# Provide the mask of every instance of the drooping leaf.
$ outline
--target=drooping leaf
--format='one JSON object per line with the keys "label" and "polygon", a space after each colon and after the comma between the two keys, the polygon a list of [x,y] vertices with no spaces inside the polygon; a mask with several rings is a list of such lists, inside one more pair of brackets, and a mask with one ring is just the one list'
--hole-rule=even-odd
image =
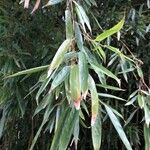
{"label": "drooping leaf", "polygon": [[49,92],[42,100],[39,104],[35,110],[33,117],[37,114],[42,110],[46,108],[48,106],[46,105],[51,105],[53,101],[54,98],[52,93],[49,94]]}
{"label": "drooping leaf", "polygon": [[65,12],[65,16],[66,28],[66,38],[68,39],[72,39],[73,37],[73,26],[72,19],[71,12],[68,8]]}
{"label": "drooping leaf", "polygon": [[73,133],[74,126],[76,121],[79,116],[78,111],[77,111],[73,108],[69,108],[65,109],[63,113],[60,117],[60,119],[58,123],[58,126],[53,139],[52,142],[50,150],[54,150],[58,149],[61,150],[65,150],[67,147],[69,143],[71,136]]}
{"label": "drooping leaf", "polygon": [[59,72],[58,73],[55,78],[54,78],[52,83],[51,86],[51,91],[61,84],[67,77],[68,76],[70,71],[70,67],[68,66],[66,66]]}
{"label": "drooping leaf", "polygon": [[48,77],[51,75],[54,69],[59,67],[59,66],[63,60],[65,54],[68,50],[72,42],[72,40],[70,39],[66,39],[61,45],[57,51],[49,67],[48,73]]}
{"label": "drooping leaf", "polygon": [[74,102],[74,104],[77,110],[78,109],[80,108],[81,95],[81,91],[80,86],[81,88],[80,84],[79,73],[79,66],[77,65],[73,65],[71,66],[70,77],[70,86],[71,98]]}
{"label": "drooping leaf", "polygon": [[144,132],[145,146],[145,150],[149,150],[150,146],[150,141],[149,143],[150,135],[150,128],[146,126],[148,125],[144,124]]}
{"label": "drooping leaf", "polygon": [[79,77],[81,88],[82,95],[83,94],[85,94],[88,88],[88,66],[85,54],[83,52],[79,52],[78,54],[79,62]]}
{"label": "drooping leaf", "polygon": [[43,128],[43,127],[48,120],[48,119],[50,115],[53,110],[53,106],[51,104],[49,105],[48,106],[44,114],[43,120],[34,138],[31,145],[30,150],[33,150],[34,147],[41,132]]}
{"label": "drooping leaf", "polygon": [[116,80],[120,86],[120,79],[117,78],[119,77],[117,77],[110,71],[106,68],[104,66],[100,65],[91,64],[91,65],[93,69],[103,73],[112,78]]}
{"label": "drooping leaf", "polygon": [[94,149],[95,150],[99,150],[101,145],[102,131],[101,115],[101,114],[100,110],[99,110],[95,124],[92,126],[92,141]]}
{"label": "drooping leaf", "polygon": [[89,80],[88,85],[89,83],[89,89],[91,93],[91,104],[92,102],[91,107],[92,116],[91,121],[91,125],[92,127],[95,123],[97,119],[98,112],[99,108],[99,102],[98,95],[95,83],[92,77],[90,76],[89,75]]}
{"label": "drooping leaf", "polygon": [[124,131],[119,121],[116,116],[115,116],[113,112],[110,108],[109,106],[105,105],[104,105],[110,119],[113,124],[121,139],[127,149],[128,150],[132,150],[132,148],[130,144]]}
{"label": "drooping leaf", "polygon": [[77,45],[80,50],[82,50],[83,46],[83,39],[81,31],[79,26],[77,22],[75,22],[75,36]]}
{"label": "drooping leaf", "polygon": [[78,16],[79,17],[82,24],[85,29],[84,24],[86,24],[90,32],[91,32],[91,28],[90,23],[88,16],[87,16],[85,11],[82,6],[78,4],[78,3],[74,1],[74,3],[75,3]]}
{"label": "drooping leaf", "polygon": [[150,121],[150,109],[149,108],[145,103],[144,108],[144,112],[145,118],[145,122],[147,126],[148,127],[149,127]]}

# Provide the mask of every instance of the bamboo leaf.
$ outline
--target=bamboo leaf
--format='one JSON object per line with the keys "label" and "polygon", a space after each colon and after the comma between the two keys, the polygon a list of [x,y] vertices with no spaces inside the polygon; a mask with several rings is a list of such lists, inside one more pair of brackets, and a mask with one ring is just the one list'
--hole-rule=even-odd
{"label": "bamboo leaf", "polygon": [[105,45],[105,47],[117,54],[121,57],[122,57],[129,61],[134,62],[133,60],[122,53],[119,49],[112,46]]}
{"label": "bamboo leaf", "polygon": [[68,8],[65,12],[65,16],[66,28],[66,38],[68,39],[72,39],[73,37],[73,27],[71,15],[71,12]]}
{"label": "bamboo leaf", "polygon": [[125,91],[125,89],[122,89],[117,87],[104,84],[97,84],[97,86],[107,89],[110,89],[116,91]]}
{"label": "bamboo leaf", "polygon": [[70,67],[69,66],[65,66],[56,76],[53,80],[52,84],[51,85],[51,91],[61,84],[67,77],[68,76],[70,71]]}
{"label": "bamboo leaf", "polygon": [[80,84],[79,73],[79,66],[77,65],[73,65],[72,67],[71,65],[70,78],[70,84],[71,98],[74,102],[74,107],[75,105],[76,109],[80,109],[81,94],[81,91],[80,86],[81,88]]}
{"label": "bamboo leaf", "polygon": [[58,123],[58,126],[53,139],[50,150],[54,150],[58,149],[61,150],[65,150],[67,147],[69,143],[71,136],[73,133],[73,131],[75,124],[76,121],[79,116],[79,112],[77,111],[73,108],[67,108],[60,117],[60,119]]}
{"label": "bamboo leaf", "polygon": [[99,96],[102,97],[110,98],[119,100],[123,101],[127,101],[124,99],[110,94],[104,93],[98,93]]}
{"label": "bamboo leaf", "polygon": [[102,128],[101,117],[101,113],[99,109],[99,112],[97,116],[96,122],[95,123],[92,127],[92,139],[94,150],[99,150],[101,145]]}
{"label": "bamboo leaf", "polygon": [[93,69],[103,73],[112,78],[116,80],[120,86],[120,79],[119,79],[110,71],[101,65],[99,65],[91,64],[91,65]]}
{"label": "bamboo leaf", "polygon": [[89,89],[91,93],[91,104],[92,102],[91,106],[92,104],[91,108],[92,106],[91,111],[92,111],[91,126],[93,126],[94,125],[97,119],[98,112],[99,108],[99,102],[98,95],[95,83],[92,77],[90,76],[89,75],[89,80],[88,85],[89,83]]}
{"label": "bamboo leaf", "polygon": [[56,53],[49,67],[48,73],[48,77],[51,75],[54,69],[59,67],[59,66],[63,60],[65,54],[69,48],[72,42],[72,40],[70,39],[68,39],[64,41],[59,48]]}
{"label": "bamboo leaf", "polygon": [[22,75],[35,73],[45,70],[50,66],[48,65],[44,65],[46,66],[42,66],[29,69],[25,70],[19,72],[5,77],[5,78],[9,78],[18,76]]}
{"label": "bamboo leaf", "polygon": [[84,10],[83,7],[76,2],[74,0],[74,2],[76,6],[78,17],[81,18],[79,19],[83,21],[81,21],[83,26],[84,26],[84,22],[86,24],[90,32],[91,32],[91,28],[89,19]]}
{"label": "bamboo leaf", "polygon": [[83,94],[85,94],[88,88],[88,66],[85,54],[83,52],[79,52],[78,54],[79,60],[79,77],[81,88],[82,95]]}
{"label": "bamboo leaf", "polygon": [[83,46],[83,39],[80,28],[77,22],[75,22],[75,36],[78,48],[80,49],[78,50],[82,50]]}
{"label": "bamboo leaf", "polygon": [[98,41],[99,42],[114,34],[116,33],[123,27],[124,23],[124,17],[119,23],[110,29],[103,32],[103,33],[96,37],[95,41]]}
{"label": "bamboo leaf", "polygon": [[110,119],[113,124],[121,139],[127,149],[128,150],[132,150],[131,146],[129,142],[123,129],[119,121],[116,116],[115,116],[113,112],[110,108],[109,106],[105,105],[104,105]]}
{"label": "bamboo leaf", "polygon": [[150,128],[146,126],[148,125],[144,124],[144,132],[145,146],[145,150],[149,150],[150,146],[150,141],[149,143],[150,135]]}

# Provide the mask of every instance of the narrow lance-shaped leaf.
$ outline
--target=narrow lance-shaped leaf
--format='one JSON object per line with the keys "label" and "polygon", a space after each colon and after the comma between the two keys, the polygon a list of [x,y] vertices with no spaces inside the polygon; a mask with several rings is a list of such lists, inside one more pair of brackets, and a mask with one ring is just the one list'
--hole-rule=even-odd
{"label": "narrow lance-shaped leaf", "polygon": [[83,52],[79,52],[78,56],[79,58],[79,78],[81,87],[81,91],[83,95],[87,92],[88,86],[88,66],[85,54]]}
{"label": "narrow lance-shaped leaf", "polygon": [[49,0],[47,4],[42,7],[42,8],[46,8],[45,7],[57,4],[63,1],[64,0]]}
{"label": "narrow lance-shaped leaf", "polygon": [[92,139],[94,150],[99,150],[101,145],[101,142],[102,130],[101,115],[101,114],[100,110],[99,110],[95,124],[92,126]]}
{"label": "narrow lance-shaped leaf", "polygon": [[91,28],[90,24],[89,19],[84,10],[83,7],[76,2],[74,0],[75,5],[76,5],[78,10],[79,10],[80,15],[81,15],[84,22],[87,26],[90,32],[91,32]]}
{"label": "narrow lance-shaped leaf", "polygon": [[150,128],[146,126],[148,125],[144,124],[144,132],[145,146],[145,150],[149,150],[150,146],[150,139],[149,141],[150,137]]}
{"label": "narrow lance-shaped leaf", "polygon": [[146,104],[145,104],[144,108],[145,122],[147,126],[148,127],[149,127],[150,121],[150,110]]}
{"label": "narrow lance-shaped leaf", "polygon": [[110,89],[116,91],[125,91],[125,89],[122,89],[118,87],[108,85],[104,84],[97,84],[97,86],[107,89]]}
{"label": "narrow lance-shaped leaf", "polygon": [[80,51],[81,50],[83,49],[83,39],[81,31],[79,26],[77,22],[75,22],[75,37],[77,45]]}
{"label": "narrow lance-shaped leaf", "polygon": [[124,23],[124,17],[119,23],[110,29],[103,32],[103,33],[96,37],[95,41],[98,41],[99,42],[114,34],[115,33],[116,33],[123,27]]}
{"label": "narrow lance-shaped leaf", "polygon": [[80,109],[81,94],[81,88],[80,90],[81,85],[80,87],[79,72],[79,66],[77,65],[73,65],[72,67],[71,65],[70,78],[70,87],[71,97],[74,102],[74,105],[76,109]]}
{"label": "narrow lance-shaped leaf", "polygon": [[91,109],[92,112],[91,125],[92,127],[95,123],[97,118],[99,107],[99,102],[98,95],[95,83],[92,77],[90,76],[89,75],[89,80],[88,85],[89,83],[89,89],[91,93],[91,104],[92,102],[91,106],[92,105],[91,107],[92,111]]}
{"label": "narrow lance-shaped leaf", "polygon": [[44,65],[46,66],[42,66],[29,69],[21,71],[11,75],[5,77],[8,78],[19,76],[21,75],[30,74],[38,72],[45,70],[50,66],[48,65]]}
{"label": "narrow lance-shaped leaf", "polygon": [[46,110],[44,115],[43,120],[34,138],[31,145],[30,150],[33,150],[34,147],[41,132],[43,128],[43,127],[48,120],[49,117],[53,109],[51,104],[50,103]]}
{"label": "narrow lance-shaped leaf", "polygon": [[92,68],[97,71],[101,72],[114,79],[117,81],[120,86],[120,79],[117,77],[110,71],[106,68],[104,66],[100,65],[91,64]]}
{"label": "narrow lance-shaped leaf", "polygon": [[70,141],[71,135],[73,134],[77,119],[79,119],[79,111],[78,111],[73,108],[72,109],[69,116],[68,115],[67,119],[65,123],[65,126],[63,126],[63,130],[60,138],[59,149],[60,150],[66,150]]}
{"label": "narrow lance-shaped leaf", "polygon": [[73,37],[73,28],[72,17],[71,19],[72,15],[71,17],[71,12],[68,8],[65,12],[65,16],[66,28],[66,38],[68,39],[72,39]]}
{"label": "narrow lance-shaped leaf", "polygon": [[129,142],[123,129],[119,121],[115,115],[114,114],[110,107],[104,104],[106,110],[110,119],[113,124],[121,139],[127,149],[128,150],[132,150],[132,148]]}
{"label": "narrow lance-shaped leaf", "polygon": [[75,7],[77,15],[81,24],[84,31],[86,32],[85,26],[84,22],[85,24],[84,19],[82,16],[80,11],[78,7],[77,6]]}
{"label": "narrow lance-shaped leaf", "polygon": [[133,60],[122,53],[119,49],[112,46],[105,45],[104,47],[105,47],[117,54],[121,57],[124,58],[129,61],[134,62]]}
{"label": "narrow lance-shaped leaf", "polygon": [[53,139],[50,150],[54,150],[58,149],[61,150],[65,150],[67,147],[69,143],[71,136],[73,133],[73,131],[75,124],[76,121],[79,116],[79,112],[77,111],[73,108],[66,108],[60,117],[60,119],[58,123],[58,126]]}
{"label": "narrow lance-shaped leaf", "polygon": [[61,84],[67,77],[68,76],[70,71],[70,67],[69,66],[65,66],[56,76],[53,80],[53,82],[52,82],[50,91],[51,91]]}
{"label": "narrow lance-shaped leaf", "polygon": [[56,53],[50,65],[48,72],[48,78],[56,67],[57,69],[61,63],[63,59],[65,54],[69,48],[72,42],[72,40],[70,39],[68,39],[64,41],[59,48]]}
{"label": "narrow lance-shaped leaf", "polygon": [[123,101],[127,101],[126,100],[117,96],[111,95],[112,94],[102,93],[98,93],[98,95],[102,97],[111,98]]}

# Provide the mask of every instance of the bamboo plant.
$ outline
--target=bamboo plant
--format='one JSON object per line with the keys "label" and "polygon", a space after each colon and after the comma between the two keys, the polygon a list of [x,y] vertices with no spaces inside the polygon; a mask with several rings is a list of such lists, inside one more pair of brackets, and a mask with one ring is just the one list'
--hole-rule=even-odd
{"label": "bamboo plant", "polygon": [[[92,32],[92,28],[88,14],[88,8],[92,6],[96,6],[96,2],[93,0],[87,0],[83,2],[79,0],[50,0],[43,8],[62,3],[66,6],[65,15],[66,39],[63,41],[49,65],[33,68],[16,73],[7,77],[8,78],[26,74],[36,73],[41,71],[42,73],[39,80],[40,87],[36,95],[36,99],[37,107],[34,113],[34,116],[38,114],[42,111],[44,111],[43,120],[31,144],[30,150],[34,150],[33,149],[42,130],[46,126],[47,130],[54,135],[51,143],[50,150],[65,150],[73,142],[77,150],[79,140],[80,126],[91,129],[91,137],[94,150],[100,149],[102,137],[102,127],[104,116],[107,115],[110,119],[120,138],[127,149],[132,150],[132,146],[127,137],[120,122],[121,114],[110,106],[109,100],[114,99],[125,103],[127,101],[120,97],[108,93],[109,90],[123,92],[121,79],[128,81],[127,75],[131,72],[136,76],[134,70],[137,70],[137,73],[143,84],[144,82],[142,72],[139,65],[139,61],[133,56],[125,54],[124,51],[117,48],[106,43],[106,40],[111,36],[118,35],[118,40],[119,42],[121,30],[123,27],[125,21],[125,17],[113,27],[94,36]],[[144,128],[145,134],[145,140],[148,140],[149,136],[148,134],[149,130],[148,126],[150,117],[148,107],[144,99],[146,98],[143,94],[149,97],[149,91],[144,91],[140,89],[130,95],[130,101],[125,104],[130,106],[138,96],[139,107],[144,108],[146,124]],[[40,0],[37,0],[34,8],[31,13],[33,14],[38,8],[40,4]],[[86,119],[85,114],[90,117],[90,127],[84,123]],[[25,9],[29,7],[29,0],[24,0],[24,4]],[[117,62],[115,70],[111,68],[113,62]],[[149,146],[147,144],[147,150]]]}

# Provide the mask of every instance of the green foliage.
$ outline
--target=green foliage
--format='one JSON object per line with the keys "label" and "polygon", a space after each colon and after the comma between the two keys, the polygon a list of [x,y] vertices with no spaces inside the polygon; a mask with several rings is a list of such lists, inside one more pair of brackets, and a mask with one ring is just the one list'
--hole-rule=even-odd
{"label": "green foliage", "polygon": [[[143,137],[145,138],[145,149],[149,149],[149,140],[150,106],[149,102],[150,90],[147,85],[149,77],[147,73],[147,66],[149,63],[143,59],[145,55],[149,55],[149,53],[145,53],[140,49],[149,47],[149,43],[147,43],[149,28],[147,20],[149,16],[147,8],[144,0],[144,5],[139,4],[132,9],[132,1],[127,1],[117,0],[113,2],[89,0],[83,1],[75,1],[49,0],[47,4],[43,6],[43,9],[35,11],[40,5],[31,1],[25,0],[23,4],[27,10],[23,10],[22,6],[18,5],[18,1],[4,2],[0,2],[0,68],[0,108],[2,116],[0,122],[0,137],[3,137],[2,141],[4,144],[1,149],[19,149],[20,147],[26,149],[40,149],[63,150],[68,148],[83,149],[87,148],[96,150],[101,149],[126,149],[130,150],[135,148],[140,149],[139,145]],[[23,146],[19,140],[20,132],[26,139]],[[19,127],[20,119],[24,122],[23,128]],[[10,129],[9,125],[10,121],[13,125]],[[126,15],[124,16],[124,8],[126,8]],[[33,6],[32,15],[29,13]],[[144,136],[140,136],[143,129]],[[10,141],[10,146],[5,142]],[[115,18],[120,18],[120,22]],[[26,133],[24,127],[28,129]],[[14,141],[18,143],[14,146]],[[144,61],[145,65],[141,68]],[[15,134],[10,133],[14,130]],[[102,33],[98,35],[101,30]]]}

